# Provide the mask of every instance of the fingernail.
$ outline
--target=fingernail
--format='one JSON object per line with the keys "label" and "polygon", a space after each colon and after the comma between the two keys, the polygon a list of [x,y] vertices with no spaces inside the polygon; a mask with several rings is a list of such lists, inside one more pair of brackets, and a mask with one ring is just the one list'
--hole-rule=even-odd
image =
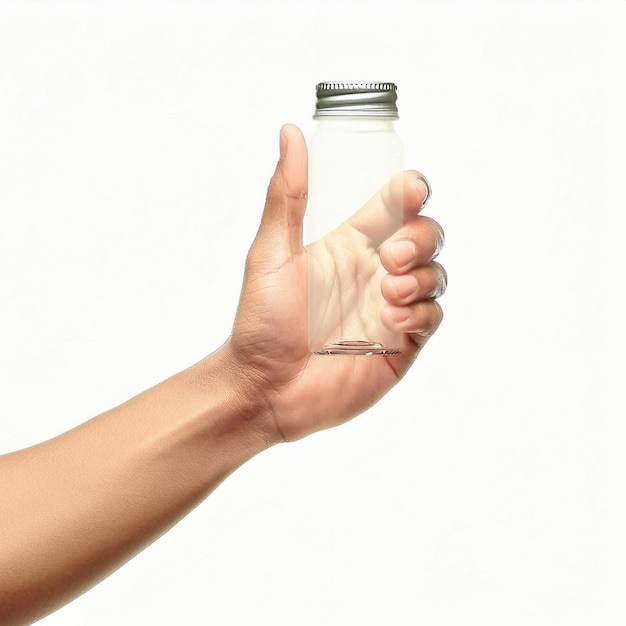
{"label": "fingernail", "polygon": [[444,247],[445,243],[445,234],[442,228],[438,224],[439,228],[439,236],[437,240],[435,249],[432,259],[436,258],[441,252]]}
{"label": "fingernail", "polygon": [[288,142],[285,131],[283,125],[280,132],[280,141],[279,148],[280,160],[284,159],[286,155]]}
{"label": "fingernail", "polygon": [[446,291],[448,282],[447,278],[447,274],[443,266],[439,275],[437,284],[435,288],[431,293],[430,297],[435,299],[443,295]]}
{"label": "fingernail", "polygon": [[421,210],[426,206],[429,201],[432,194],[432,188],[430,184],[424,175],[420,173],[416,181],[416,186],[423,188],[424,199],[420,208]]}
{"label": "fingernail", "polygon": [[415,258],[416,252],[416,246],[411,240],[400,240],[391,244],[389,250],[390,255],[400,270]]}

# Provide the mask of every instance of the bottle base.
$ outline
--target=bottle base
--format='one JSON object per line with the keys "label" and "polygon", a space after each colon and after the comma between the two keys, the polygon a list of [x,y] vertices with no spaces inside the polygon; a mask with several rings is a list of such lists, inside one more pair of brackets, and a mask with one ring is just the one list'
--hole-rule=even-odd
{"label": "bottle base", "polygon": [[379,343],[360,340],[342,340],[342,341],[327,343],[323,345],[321,349],[313,349],[314,354],[333,355],[366,356],[379,355],[386,356],[398,354],[401,350],[393,348],[388,348]]}

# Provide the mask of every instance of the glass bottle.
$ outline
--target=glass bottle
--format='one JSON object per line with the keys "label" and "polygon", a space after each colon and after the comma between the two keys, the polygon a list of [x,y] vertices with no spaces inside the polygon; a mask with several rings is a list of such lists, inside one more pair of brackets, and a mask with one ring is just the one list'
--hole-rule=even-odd
{"label": "glass bottle", "polygon": [[[393,126],[398,117],[396,102],[396,85],[388,82],[326,82],[317,84],[316,129],[309,143],[309,180],[306,231],[307,239],[310,243],[308,254],[308,327],[310,352],[318,354],[365,355],[391,355],[401,351],[402,335],[386,329],[381,320],[381,311],[385,301],[381,292],[381,280],[385,273],[378,254],[379,245],[403,224],[401,201],[394,206],[383,206],[377,192],[395,174],[403,170],[403,145]],[[369,200],[370,206],[357,213]]]}

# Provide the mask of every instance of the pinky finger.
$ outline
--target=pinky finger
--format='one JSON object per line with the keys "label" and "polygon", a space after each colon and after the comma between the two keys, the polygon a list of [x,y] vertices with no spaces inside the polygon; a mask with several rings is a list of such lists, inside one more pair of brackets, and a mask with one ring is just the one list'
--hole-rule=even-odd
{"label": "pinky finger", "polygon": [[384,325],[394,332],[406,333],[420,349],[438,328],[443,318],[443,311],[440,305],[433,299],[419,301],[409,306],[397,306],[386,304],[381,313],[381,318]]}

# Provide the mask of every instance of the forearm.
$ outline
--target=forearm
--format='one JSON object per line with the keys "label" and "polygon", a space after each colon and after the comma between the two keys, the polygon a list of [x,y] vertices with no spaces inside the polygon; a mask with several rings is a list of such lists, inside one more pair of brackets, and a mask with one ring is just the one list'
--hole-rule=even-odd
{"label": "forearm", "polygon": [[203,362],[53,440],[0,458],[0,620],[3,624],[26,623],[55,609],[98,582],[167,530],[211,492],[228,474],[268,445],[259,415],[262,407],[254,406],[244,391],[245,381],[237,385],[239,374],[224,348]]}

